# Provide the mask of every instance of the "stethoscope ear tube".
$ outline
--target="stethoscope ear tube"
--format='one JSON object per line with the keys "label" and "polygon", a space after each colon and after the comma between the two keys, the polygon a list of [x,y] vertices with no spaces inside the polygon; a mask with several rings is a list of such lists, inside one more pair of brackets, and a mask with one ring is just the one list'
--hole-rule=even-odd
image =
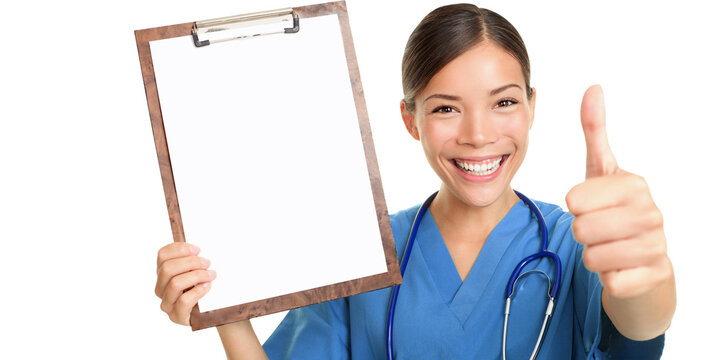
{"label": "stethoscope ear tube", "polygon": [[554,261],[555,265],[555,271],[554,284],[550,296],[553,298],[557,298],[559,293],[561,280],[561,260],[557,254],[548,250],[549,238],[548,229],[544,217],[536,204],[520,192],[514,190],[520,199],[527,204],[531,211],[535,214],[538,224],[538,226],[542,240],[542,244],[540,252],[531,255],[522,260],[515,268],[507,284],[505,297],[508,298],[512,295],[513,289],[513,285],[526,265],[532,261],[543,257],[547,257]]}
{"label": "stethoscope ear tube", "polygon": [[[521,276],[524,267],[534,260],[544,257],[552,259],[555,263],[555,279],[551,291],[547,288],[550,298],[543,323],[534,349],[530,359],[535,359],[539,350],[548,326],[548,322],[554,308],[554,301],[558,296],[560,286],[561,262],[558,255],[548,250],[548,230],[544,218],[536,204],[519,192],[515,191],[519,198],[524,201],[536,216],[542,239],[542,244],[540,252],[531,255],[519,262],[509,280],[506,289],[506,305],[503,335],[502,354],[504,360],[506,356],[507,324],[510,313],[511,299],[517,279]],[[421,205],[416,215],[408,237],[400,264],[400,272],[403,279],[419,226],[426,211],[439,192],[435,192]],[[390,296],[386,335],[387,345],[387,360],[393,360],[393,326],[396,303],[401,285],[395,285]]]}
{"label": "stethoscope ear tube", "polygon": [[555,275],[553,285],[549,295],[553,298],[557,298],[559,294],[560,286],[561,261],[556,253],[546,250],[540,252],[529,256],[522,260],[515,268],[507,284],[505,297],[506,299],[511,297],[513,293],[515,283],[520,276],[524,268],[531,262],[539,258],[548,257],[552,259],[555,264]]}
{"label": "stethoscope ear tube", "polygon": [[505,297],[506,299],[506,305],[502,345],[502,352],[503,360],[506,360],[507,325],[511,310],[511,300],[515,285],[525,267],[530,263],[535,260],[546,257],[551,259],[555,264],[554,284],[550,290],[548,286],[548,294],[550,298],[544,317],[543,323],[534,348],[529,360],[534,360],[537,356],[546,333],[550,318],[554,309],[554,301],[558,296],[560,288],[561,278],[561,260],[557,254],[548,250],[549,238],[547,226],[543,216],[535,203],[519,192],[515,192],[528,206],[535,215],[537,219],[539,230],[541,232],[542,244],[540,251],[525,258],[517,264],[507,284]]}

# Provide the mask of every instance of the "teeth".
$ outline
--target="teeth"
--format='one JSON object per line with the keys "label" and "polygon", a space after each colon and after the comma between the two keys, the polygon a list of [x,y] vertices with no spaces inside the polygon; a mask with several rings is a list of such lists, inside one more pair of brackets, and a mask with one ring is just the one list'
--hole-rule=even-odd
{"label": "teeth", "polygon": [[478,163],[474,164],[463,162],[459,160],[455,160],[456,165],[461,169],[466,172],[473,175],[480,176],[488,175],[496,171],[500,166],[502,160],[502,156],[492,161],[487,161],[483,163]]}

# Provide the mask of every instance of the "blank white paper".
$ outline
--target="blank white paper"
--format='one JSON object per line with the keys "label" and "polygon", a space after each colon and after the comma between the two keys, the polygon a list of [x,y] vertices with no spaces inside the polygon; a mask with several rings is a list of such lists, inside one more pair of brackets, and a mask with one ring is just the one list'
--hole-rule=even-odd
{"label": "blank white paper", "polygon": [[202,249],[201,256],[210,259],[217,276],[210,291],[199,303],[203,312],[387,272],[386,265],[337,15],[300,19],[300,31],[295,34],[282,34],[230,41],[196,48],[189,36],[150,42],[158,91],[186,239]]}

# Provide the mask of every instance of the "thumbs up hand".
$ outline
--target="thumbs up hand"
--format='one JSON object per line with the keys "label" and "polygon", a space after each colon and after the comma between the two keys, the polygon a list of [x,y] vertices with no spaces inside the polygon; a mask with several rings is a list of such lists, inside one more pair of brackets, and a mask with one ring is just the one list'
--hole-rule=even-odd
{"label": "thumbs up hand", "polygon": [[[667,254],[662,215],[652,199],[648,186],[643,178],[620,169],[608,143],[606,132],[604,99],[600,85],[596,85],[589,88],[584,95],[581,108],[581,119],[587,147],[586,180],[572,188],[566,196],[569,211],[576,216],[571,226],[575,237],[584,246],[583,261],[588,269],[598,273],[604,289],[603,294],[604,307],[619,330],[623,332],[616,320],[630,315],[611,314],[609,303],[620,299],[628,304],[635,301],[634,309],[624,308],[637,316],[629,322],[640,321],[637,317],[650,316],[643,311],[659,311],[668,316],[656,326],[662,333],[669,323],[675,306],[675,291],[672,266]],[[666,297],[663,304],[657,303],[658,299],[651,301],[647,310],[637,302],[641,298],[658,295],[660,290]],[[659,307],[667,307],[664,312]]]}

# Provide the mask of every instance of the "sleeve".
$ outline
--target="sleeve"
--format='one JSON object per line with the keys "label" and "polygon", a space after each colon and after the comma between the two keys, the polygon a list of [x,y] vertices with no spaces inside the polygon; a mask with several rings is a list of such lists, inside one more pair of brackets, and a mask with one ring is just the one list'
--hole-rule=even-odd
{"label": "sleeve", "polygon": [[289,312],[263,346],[268,358],[272,360],[285,359],[350,359],[350,345],[348,299],[342,298],[330,301],[292,310]]}
{"label": "sleeve", "polygon": [[[647,341],[633,341],[620,334],[606,314],[601,303],[602,286],[596,273],[591,272],[585,267],[582,257],[583,245],[576,243],[574,276],[574,304],[575,328],[582,331],[574,338],[582,343],[583,353],[574,353],[574,359],[618,359],[641,360],[660,359],[664,345],[664,335]],[[575,346],[575,351],[580,350],[580,346]]]}

